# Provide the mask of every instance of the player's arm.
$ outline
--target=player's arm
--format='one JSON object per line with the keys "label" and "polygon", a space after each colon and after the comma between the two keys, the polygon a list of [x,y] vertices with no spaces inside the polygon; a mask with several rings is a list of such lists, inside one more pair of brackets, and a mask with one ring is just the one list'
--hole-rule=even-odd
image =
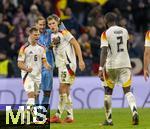
{"label": "player's arm", "polygon": [[150,47],[145,47],[144,56],[144,77],[147,82],[147,77],[149,77],[149,72],[148,67],[150,63]]}
{"label": "player's arm", "polygon": [[32,72],[32,68],[26,66],[24,60],[25,62],[25,54],[24,49],[26,48],[22,47],[21,47],[19,52],[17,66],[18,64],[19,69],[23,70],[27,72]]}
{"label": "player's arm", "polygon": [[72,38],[70,41],[70,42],[73,46],[75,50],[75,52],[78,58],[79,62],[79,67],[82,72],[85,68],[85,64],[83,60],[81,49],[79,44],[75,38]]}
{"label": "player's arm", "polygon": [[99,72],[98,76],[102,79],[100,80],[104,80],[103,75],[104,70],[104,66],[106,62],[107,55],[108,43],[106,36],[106,32],[103,32],[101,36],[101,48],[100,61]]}
{"label": "player's arm", "polygon": [[45,57],[43,60],[42,58],[42,62],[44,66],[47,70],[51,70],[51,65],[49,65]]}
{"label": "player's arm", "polygon": [[18,66],[20,69],[30,73],[31,71],[32,73],[32,68],[29,67],[29,68],[25,65],[24,61],[18,61]]}
{"label": "player's arm", "polygon": [[46,51],[47,50],[43,49],[42,59],[42,63],[47,70],[51,70],[51,64],[50,66],[46,59]]}
{"label": "player's arm", "polygon": [[149,72],[148,67],[150,63],[150,32],[149,30],[146,34],[145,39],[145,45],[144,58],[144,77],[147,82],[147,78],[149,77]]}
{"label": "player's arm", "polygon": [[100,65],[103,69],[106,62],[107,55],[107,51],[108,47],[105,46],[101,48],[100,61]]}

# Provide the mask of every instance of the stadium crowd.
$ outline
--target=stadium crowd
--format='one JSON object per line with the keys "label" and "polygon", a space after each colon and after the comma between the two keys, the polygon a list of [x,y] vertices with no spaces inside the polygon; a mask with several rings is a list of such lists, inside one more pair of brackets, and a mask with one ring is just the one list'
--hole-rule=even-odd
{"label": "stadium crowd", "polygon": [[[77,69],[77,75],[97,75],[98,70],[99,66],[100,42],[100,36],[103,31],[106,30],[106,26],[104,24],[103,17],[106,12],[111,11],[115,12],[119,17],[119,22],[118,24],[124,27],[128,30],[130,34],[129,47],[129,53],[131,58],[139,58],[143,63],[144,39],[145,33],[150,27],[150,11],[150,1],[148,0],[105,0],[105,3],[101,4],[97,2],[93,2],[90,0],[88,3],[80,0],[68,0],[64,9],[60,9],[57,4],[59,0],[1,0],[0,3],[0,77],[20,77],[20,72],[16,65],[18,54],[19,48],[24,44],[27,39],[27,28],[34,25],[35,21],[38,17],[42,15],[46,18],[51,14],[55,13],[60,16],[67,29],[77,38],[82,50],[83,56],[86,63],[86,70],[81,73]],[[137,74],[139,74],[143,71],[141,71]]]}

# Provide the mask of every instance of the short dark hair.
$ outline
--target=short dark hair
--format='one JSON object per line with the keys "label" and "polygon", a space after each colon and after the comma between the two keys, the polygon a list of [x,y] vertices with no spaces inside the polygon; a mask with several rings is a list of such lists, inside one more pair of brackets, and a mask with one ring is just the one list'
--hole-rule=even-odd
{"label": "short dark hair", "polygon": [[108,23],[117,22],[117,15],[116,14],[112,12],[107,12],[109,13],[105,14],[104,18],[107,24]]}
{"label": "short dark hair", "polygon": [[47,23],[48,21],[53,19],[59,23],[61,22],[60,17],[59,17],[55,14],[53,14],[47,17]]}
{"label": "short dark hair", "polygon": [[29,34],[33,33],[34,32],[38,31],[38,29],[34,26],[33,26],[29,28]]}
{"label": "short dark hair", "polygon": [[37,23],[41,20],[46,20],[43,16],[39,16],[39,18],[38,16],[35,22]]}

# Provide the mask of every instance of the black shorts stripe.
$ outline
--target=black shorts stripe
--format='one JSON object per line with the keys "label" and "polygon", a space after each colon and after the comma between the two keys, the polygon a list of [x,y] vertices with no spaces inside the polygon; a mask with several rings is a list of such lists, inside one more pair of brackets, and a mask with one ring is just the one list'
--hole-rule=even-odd
{"label": "black shorts stripe", "polygon": [[23,80],[23,85],[29,73],[28,72],[24,75]]}

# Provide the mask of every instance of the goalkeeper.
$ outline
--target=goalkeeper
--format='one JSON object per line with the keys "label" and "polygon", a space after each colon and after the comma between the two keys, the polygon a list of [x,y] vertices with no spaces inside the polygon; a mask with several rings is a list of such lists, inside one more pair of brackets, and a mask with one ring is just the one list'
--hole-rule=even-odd
{"label": "goalkeeper", "polygon": [[[42,75],[41,90],[42,90],[44,94],[42,100],[42,104],[47,110],[49,106],[49,104],[50,94],[52,90],[53,80],[53,73],[54,63],[54,59],[52,50],[50,46],[51,46],[51,38],[50,40],[51,31],[50,29],[46,29],[46,21],[44,17],[41,16],[37,18],[36,22],[36,26],[38,29],[40,33],[39,41],[39,45],[40,44],[46,48],[46,58],[48,62],[52,67],[52,69],[53,70],[49,71],[43,67],[42,68]],[[63,22],[60,26],[61,29],[65,28],[63,24]],[[39,98],[37,98],[36,103],[39,104]]]}

